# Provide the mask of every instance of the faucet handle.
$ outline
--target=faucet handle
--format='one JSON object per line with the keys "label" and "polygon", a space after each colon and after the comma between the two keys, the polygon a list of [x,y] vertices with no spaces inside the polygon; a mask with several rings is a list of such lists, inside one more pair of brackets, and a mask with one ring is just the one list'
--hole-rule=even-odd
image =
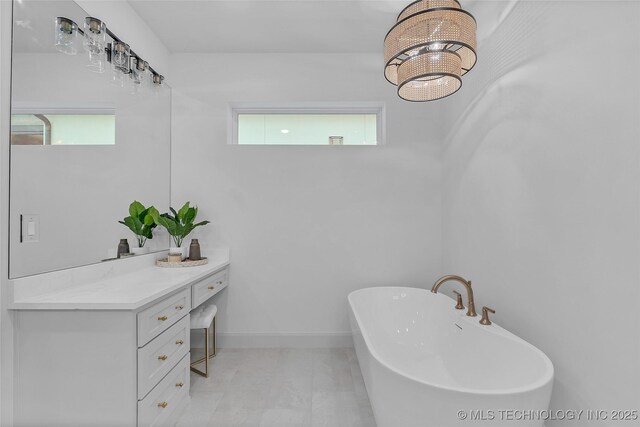
{"label": "faucet handle", "polygon": [[494,314],[497,312],[495,310],[485,306],[483,306],[482,313],[482,317],[479,323],[483,325],[491,325],[492,323],[489,318],[489,312],[490,312]]}
{"label": "faucet handle", "polygon": [[457,302],[455,308],[459,310],[461,310],[465,308],[463,304],[463,302],[462,295],[458,292],[454,290],[453,293],[456,294],[457,298]]}

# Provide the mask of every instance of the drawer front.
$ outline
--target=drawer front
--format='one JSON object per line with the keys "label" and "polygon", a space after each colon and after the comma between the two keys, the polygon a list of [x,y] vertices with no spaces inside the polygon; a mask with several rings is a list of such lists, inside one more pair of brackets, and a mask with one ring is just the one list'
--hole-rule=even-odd
{"label": "drawer front", "polygon": [[190,345],[190,316],[187,315],[171,327],[147,344],[142,348],[138,349],[138,399],[142,399],[189,351]]}
{"label": "drawer front", "polygon": [[196,308],[198,306],[226,287],[228,282],[228,269],[223,270],[193,285],[192,286],[192,307]]}
{"label": "drawer front", "polygon": [[138,427],[154,427],[165,426],[173,413],[180,408],[188,394],[190,385],[190,359],[188,353],[155,388],[142,400],[138,402]]}
{"label": "drawer front", "polygon": [[159,302],[137,314],[138,340],[138,348],[143,346],[161,333],[170,327],[190,311],[191,306],[190,289],[186,289]]}

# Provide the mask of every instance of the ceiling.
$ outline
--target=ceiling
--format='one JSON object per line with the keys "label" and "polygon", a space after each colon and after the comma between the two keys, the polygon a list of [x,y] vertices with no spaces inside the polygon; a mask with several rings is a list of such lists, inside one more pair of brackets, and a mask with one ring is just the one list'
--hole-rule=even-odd
{"label": "ceiling", "polygon": [[[398,13],[413,0],[127,0],[172,53],[190,52],[195,53],[369,53],[382,53],[384,36],[394,23]],[[73,1],[31,1],[18,1],[15,12],[16,32],[26,32],[25,37],[15,37],[16,51],[29,52],[54,52],[50,42],[52,17],[63,15],[76,18],[76,22],[82,22],[85,13]],[[478,38],[480,42],[494,30],[506,16],[517,0],[462,0],[463,7],[474,15],[478,22]],[[36,7],[40,13],[28,12]]]}
{"label": "ceiling", "polygon": [[[214,53],[251,53],[255,52],[272,53],[324,53],[381,52],[385,35],[394,23],[397,15],[411,0],[201,0],[128,0],[131,5],[171,52]],[[463,1],[463,7],[467,8],[477,0]]]}
{"label": "ceiling", "polygon": [[[384,36],[394,23],[399,12],[412,0],[177,0],[127,0],[172,53],[188,52],[193,53],[353,53],[382,52]],[[492,31],[510,7],[518,0],[461,0],[463,7],[475,15],[478,21],[478,40]]]}

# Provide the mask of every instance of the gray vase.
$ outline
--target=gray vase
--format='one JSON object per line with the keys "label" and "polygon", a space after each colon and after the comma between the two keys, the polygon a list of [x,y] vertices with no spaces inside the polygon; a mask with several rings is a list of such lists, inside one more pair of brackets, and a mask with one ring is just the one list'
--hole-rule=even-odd
{"label": "gray vase", "polygon": [[130,248],[127,239],[120,239],[117,252],[117,258],[121,258],[121,255],[130,253]]}
{"label": "gray vase", "polygon": [[199,244],[198,239],[192,239],[190,246],[189,255],[189,260],[193,261],[197,261],[202,259],[201,256],[201,249]]}

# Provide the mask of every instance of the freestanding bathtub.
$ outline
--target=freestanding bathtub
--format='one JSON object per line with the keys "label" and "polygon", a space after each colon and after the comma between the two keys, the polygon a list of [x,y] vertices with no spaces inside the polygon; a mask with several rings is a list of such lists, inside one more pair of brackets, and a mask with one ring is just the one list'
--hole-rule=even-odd
{"label": "freestanding bathtub", "polygon": [[544,426],[552,388],[553,365],[545,354],[530,344],[496,325],[484,326],[479,324],[479,317],[468,317],[465,310],[456,310],[454,301],[449,297],[422,289],[405,287],[378,287],[358,290],[349,294],[350,320],[356,352],[378,427],[411,427],[486,426],[499,427]]}

